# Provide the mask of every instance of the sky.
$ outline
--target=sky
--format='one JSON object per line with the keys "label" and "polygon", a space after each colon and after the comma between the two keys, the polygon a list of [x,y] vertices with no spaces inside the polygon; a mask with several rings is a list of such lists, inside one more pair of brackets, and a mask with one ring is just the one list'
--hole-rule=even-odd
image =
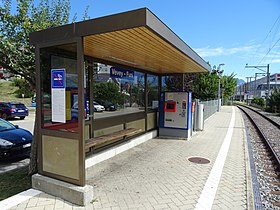
{"label": "sky", "polygon": [[[205,61],[209,61],[212,67],[224,63],[223,69],[226,75],[233,73],[239,78],[245,79],[247,77],[255,76],[255,73],[261,73],[261,70],[254,68],[245,68],[246,64],[253,66],[265,65],[270,64],[270,73],[280,73],[280,0],[171,0],[88,0],[71,0],[71,15],[77,12],[78,20],[82,18],[86,7],[89,6],[88,11],[88,15],[92,18],[103,16],[135,9],[145,7],[149,9],[188,45],[198,53]],[[260,68],[265,71],[267,68]]]}
{"label": "sky", "polygon": [[[73,0],[70,0],[71,4],[71,10],[70,21],[76,12],[78,21],[82,19],[87,6],[89,18],[94,18],[113,14],[135,9],[146,7],[150,10],[187,44],[199,54],[205,61],[209,61],[212,67],[223,63],[224,74],[229,75],[233,73],[239,78],[245,79],[248,77],[255,76],[255,73],[261,73],[261,70],[254,68],[245,68],[246,64],[253,66],[265,65],[270,64],[270,73],[280,73],[280,0]],[[265,71],[267,68],[260,68]]]}

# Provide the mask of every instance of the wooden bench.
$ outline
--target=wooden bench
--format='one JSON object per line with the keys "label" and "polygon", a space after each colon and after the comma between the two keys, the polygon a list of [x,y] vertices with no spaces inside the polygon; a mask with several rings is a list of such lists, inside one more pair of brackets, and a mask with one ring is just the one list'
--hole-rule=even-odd
{"label": "wooden bench", "polygon": [[98,137],[91,138],[85,141],[85,147],[86,151],[88,149],[92,150],[95,147],[101,144],[112,141],[117,139],[124,138],[124,137],[134,135],[141,132],[142,130],[143,129],[129,128],[127,129],[126,129],[109,134],[100,136]]}

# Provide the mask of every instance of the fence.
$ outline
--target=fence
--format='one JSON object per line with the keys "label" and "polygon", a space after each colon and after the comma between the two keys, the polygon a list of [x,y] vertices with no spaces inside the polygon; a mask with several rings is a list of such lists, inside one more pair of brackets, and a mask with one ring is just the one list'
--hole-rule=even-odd
{"label": "fence", "polygon": [[204,120],[205,120],[210,117],[210,116],[216,112],[217,112],[218,108],[218,100],[213,100],[209,101],[199,101],[199,103],[204,104],[204,115],[203,113]]}

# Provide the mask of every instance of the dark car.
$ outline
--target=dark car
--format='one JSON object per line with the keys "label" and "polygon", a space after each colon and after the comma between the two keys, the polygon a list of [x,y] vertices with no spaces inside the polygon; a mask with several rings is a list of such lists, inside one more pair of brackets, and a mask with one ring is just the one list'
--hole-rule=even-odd
{"label": "dark car", "polygon": [[24,129],[19,128],[19,127],[14,125],[7,121],[2,119],[0,119],[0,160],[6,158],[19,157],[26,156],[30,156],[31,145],[32,139],[32,134],[28,131]]}
{"label": "dark car", "polygon": [[113,111],[117,110],[117,105],[116,105],[113,103],[109,101],[101,100],[96,100],[100,105],[104,106],[104,107],[106,111]]}
{"label": "dark car", "polygon": [[24,119],[29,113],[28,109],[23,103],[15,102],[0,102],[0,117],[4,119],[14,118],[15,117],[19,117],[20,119]]}

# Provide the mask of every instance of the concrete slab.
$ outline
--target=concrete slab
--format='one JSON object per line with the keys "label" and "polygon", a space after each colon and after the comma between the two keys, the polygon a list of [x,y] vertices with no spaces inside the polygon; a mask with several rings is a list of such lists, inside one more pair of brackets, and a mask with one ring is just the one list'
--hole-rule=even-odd
{"label": "concrete slab", "polygon": [[37,174],[36,174],[32,176],[32,186],[33,188],[47,193],[51,195],[56,196],[72,203],[77,205],[84,206],[88,205],[89,204],[93,201],[93,186],[87,185],[83,187],[78,186],[48,177]]}

